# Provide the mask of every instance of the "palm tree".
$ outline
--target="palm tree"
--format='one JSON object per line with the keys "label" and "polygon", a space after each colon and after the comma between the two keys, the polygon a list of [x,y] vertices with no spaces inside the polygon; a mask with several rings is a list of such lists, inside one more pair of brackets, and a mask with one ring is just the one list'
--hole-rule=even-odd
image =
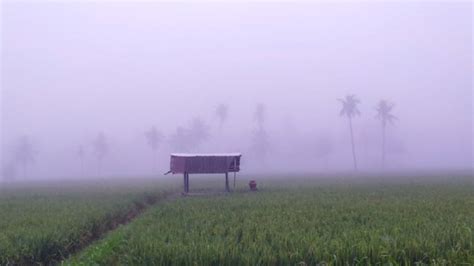
{"label": "palm tree", "polygon": [[101,132],[93,142],[93,148],[98,160],[98,165],[97,172],[98,170],[98,175],[100,175],[102,166],[103,159],[108,152],[109,148],[109,146],[107,140],[104,134],[104,133]]}
{"label": "palm tree", "polygon": [[163,134],[159,131],[157,130],[155,126],[153,126],[149,131],[145,132],[145,136],[148,144],[152,150],[154,154],[153,165],[156,165],[156,167],[158,166],[155,161],[156,160],[158,160],[158,147],[161,142],[163,138]]}
{"label": "palm tree", "polygon": [[219,128],[222,128],[222,126],[227,119],[228,115],[228,106],[224,104],[219,104],[216,109],[215,112],[216,115],[219,120]]}
{"label": "palm tree", "polygon": [[352,119],[356,116],[360,115],[360,111],[359,111],[357,106],[360,102],[355,95],[348,95],[343,99],[338,99],[342,104],[342,108],[340,112],[340,116],[345,116],[348,118],[350,131],[351,140],[352,152],[353,159],[354,165],[354,169],[357,170],[357,162],[355,149],[353,133]]}
{"label": "palm tree", "polygon": [[385,149],[386,131],[386,127],[387,123],[393,124],[394,120],[398,119],[391,113],[394,107],[394,104],[389,102],[385,100],[380,100],[380,101],[377,107],[376,106],[377,116],[375,117],[381,121],[382,129],[382,168],[384,168],[385,164]]}

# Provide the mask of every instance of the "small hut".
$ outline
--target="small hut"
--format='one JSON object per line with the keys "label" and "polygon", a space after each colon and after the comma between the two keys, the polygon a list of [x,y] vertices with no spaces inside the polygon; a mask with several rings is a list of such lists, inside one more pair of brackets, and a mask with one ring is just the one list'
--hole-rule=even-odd
{"label": "small hut", "polygon": [[225,189],[228,193],[230,191],[229,186],[228,174],[232,172],[234,173],[234,188],[235,184],[236,172],[239,172],[240,168],[240,162],[241,154],[239,153],[206,154],[175,153],[170,155],[170,171],[167,173],[178,174],[183,174],[184,178],[183,188],[184,186],[184,193],[189,193],[189,174],[225,174]]}

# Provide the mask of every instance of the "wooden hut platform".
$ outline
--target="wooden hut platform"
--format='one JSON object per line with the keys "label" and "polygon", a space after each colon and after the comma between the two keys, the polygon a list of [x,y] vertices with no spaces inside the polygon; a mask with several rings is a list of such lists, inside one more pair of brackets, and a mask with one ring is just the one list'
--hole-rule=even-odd
{"label": "wooden hut platform", "polygon": [[184,153],[172,153],[170,157],[170,171],[167,173],[178,174],[183,174],[183,194],[189,194],[189,174],[225,174],[225,191],[230,193],[229,179],[228,174],[234,172],[234,188],[235,184],[236,172],[240,172],[240,159],[242,155],[238,153],[196,154]]}

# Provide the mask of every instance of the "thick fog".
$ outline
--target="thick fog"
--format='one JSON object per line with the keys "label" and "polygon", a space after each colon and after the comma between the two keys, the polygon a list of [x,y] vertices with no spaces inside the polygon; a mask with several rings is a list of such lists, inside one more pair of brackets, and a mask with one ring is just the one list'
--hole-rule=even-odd
{"label": "thick fog", "polygon": [[[340,115],[346,95],[356,95],[360,115],[351,117],[358,170],[365,171],[472,169],[473,161],[472,26],[472,2],[400,3],[395,2],[311,3],[224,3],[72,2],[2,2],[1,62],[2,160],[4,178],[33,178],[162,174],[169,169],[169,153],[174,152],[242,152],[242,172],[267,171],[290,172],[348,171],[354,168],[348,115]],[[385,126],[385,161],[382,166],[383,121],[376,115],[380,100],[387,100],[395,118]]]}

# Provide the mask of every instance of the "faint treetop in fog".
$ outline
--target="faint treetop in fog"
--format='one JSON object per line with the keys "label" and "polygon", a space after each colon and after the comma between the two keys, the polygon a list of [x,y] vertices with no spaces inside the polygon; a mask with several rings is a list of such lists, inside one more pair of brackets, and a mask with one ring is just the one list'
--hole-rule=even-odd
{"label": "faint treetop in fog", "polygon": [[93,142],[94,151],[96,155],[99,159],[103,159],[108,152],[109,148],[107,140],[103,132],[99,133],[95,140]]}
{"label": "faint treetop in fog", "polygon": [[158,163],[157,165],[158,157],[158,147],[161,142],[163,139],[163,134],[159,131],[157,130],[155,126],[152,126],[152,127],[149,131],[145,132],[145,136],[148,144],[152,150],[154,154],[152,162],[152,168],[157,171]]}
{"label": "faint treetop in fog", "polygon": [[382,159],[382,168],[386,167],[385,166],[386,145],[386,127],[387,123],[393,124],[394,120],[398,119],[392,114],[393,107],[394,109],[394,104],[389,102],[385,100],[380,100],[376,108],[377,113],[376,117],[381,121],[382,125],[382,149],[381,153]]}
{"label": "faint treetop in fog", "polygon": [[200,118],[194,118],[191,123],[191,125],[189,131],[192,144],[194,148],[196,148],[210,137],[210,134],[208,125],[203,122]]}
{"label": "faint treetop in fog", "polygon": [[254,115],[254,117],[257,122],[257,124],[259,128],[263,128],[263,125],[265,121],[266,117],[266,108],[264,104],[263,103],[259,103],[258,105],[257,103],[256,109]]}
{"label": "faint treetop in fog", "polygon": [[221,128],[224,123],[227,119],[228,115],[228,106],[224,104],[219,104],[216,109],[215,112],[216,115],[219,120],[219,127]]}
{"label": "faint treetop in fog", "polygon": [[34,146],[31,141],[32,140],[26,135],[21,137],[20,138],[16,147],[14,151],[14,162],[18,164],[23,168],[24,174],[26,176],[27,169],[28,165],[34,163],[37,152],[34,148]]}
{"label": "faint treetop in fog", "polygon": [[194,118],[191,122],[189,128],[181,127],[177,127],[175,133],[171,135],[170,140],[170,144],[175,150],[175,152],[186,152],[198,149],[200,145],[210,137],[209,129],[208,125],[203,122],[200,118]]}
{"label": "faint treetop in fog", "polygon": [[360,112],[357,105],[361,102],[357,99],[355,95],[348,95],[343,99],[338,99],[342,104],[343,105],[341,110],[340,113],[341,116],[346,116],[350,118],[360,115]]}
{"label": "faint treetop in fog", "polygon": [[185,128],[181,126],[178,126],[175,131],[170,137],[169,142],[170,140],[170,145],[174,148],[173,152],[184,152],[189,151],[189,145],[190,147],[189,140],[189,135],[188,129]]}
{"label": "faint treetop in fog", "polygon": [[338,99],[342,104],[342,108],[340,112],[341,117],[342,116],[346,116],[348,118],[350,131],[351,143],[352,152],[354,167],[355,170],[357,170],[357,160],[356,156],[354,140],[352,122],[352,118],[356,116],[360,115],[360,111],[358,110],[358,106],[357,106],[360,102],[356,97],[355,95],[348,95],[343,99]]}
{"label": "faint treetop in fog", "polygon": [[398,118],[392,114],[392,111],[394,107],[394,104],[389,102],[385,100],[381,100],[376,107],[377,115],[376,117],[382,122],[382,126],[385,127],[387,123],[393,124],[394,120]]}
{"label": "faint treetop in fog", "polygon": [[157,130],[155,126],[153,126],[149,131],[145,132],[145,136],[148,144],[153,151],[155,151],[157,150],[159,145],[163,139],[163,134],[159,131]]}
{"label": "faint treetop in fog", "polygon": [[93,144],[94,152],[97,157],[98,161],[98,174],[100,174],[102,165],[103,158],[106,156],[109,150],[109,146],[106,138],[104,134],[102,132],[98,134],[98,135],[92,144]]}

